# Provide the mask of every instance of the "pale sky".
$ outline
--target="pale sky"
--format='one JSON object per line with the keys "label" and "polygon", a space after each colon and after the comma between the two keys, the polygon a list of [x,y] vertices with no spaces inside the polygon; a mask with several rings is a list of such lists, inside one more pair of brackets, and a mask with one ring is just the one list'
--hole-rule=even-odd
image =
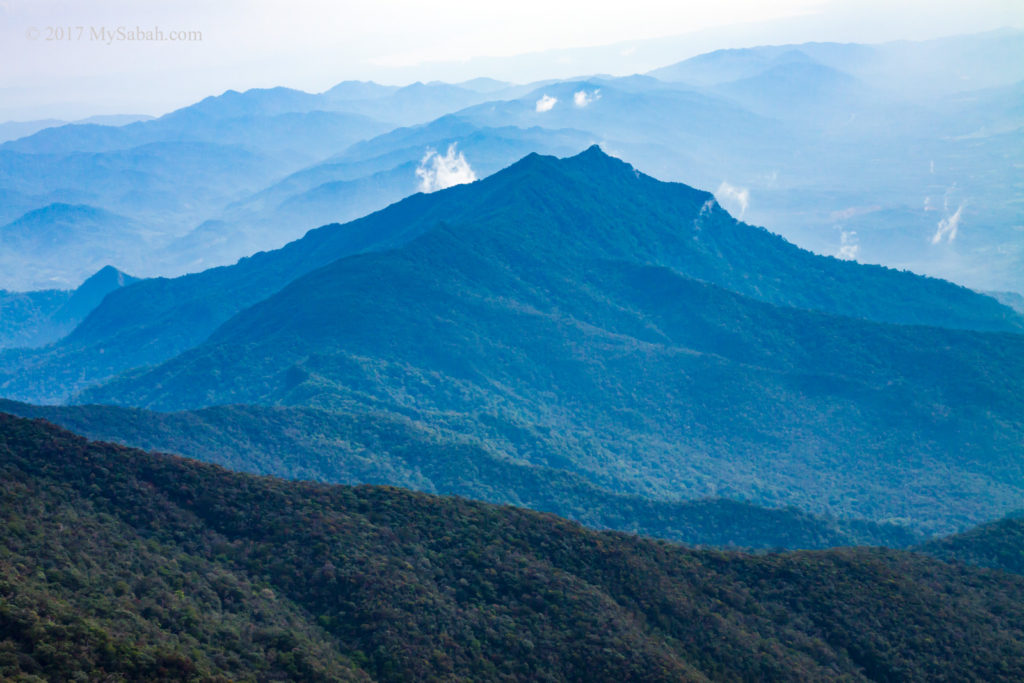
{"label": "pale sky", "polygon": [[[458,81],[483,75],[519,82],[600,72],[620,75],[641,72],[717,48],[815,40],[862,42],[928,38],[1024,25],[1024,0],[735,0],[595,2],[591,0],[520,0],[494,3],[460,0],[364,0],[360,3],[331,0],[175,0],[0,0],[0,121],[50,117],[70,118],[109,113],[161,114],[223,90],[282,85],[318,93],[347,78],[401,84],[422,80]],[[125,38],[137,30],[163,33],[164,41],[118,39],[119,26]],[[533,59],[489,60],[550,50],[561,52]],[[616,45],[614,50],[567,53],[566,48]],[[185,32],[185,40],[170,40],[171,32]]]}

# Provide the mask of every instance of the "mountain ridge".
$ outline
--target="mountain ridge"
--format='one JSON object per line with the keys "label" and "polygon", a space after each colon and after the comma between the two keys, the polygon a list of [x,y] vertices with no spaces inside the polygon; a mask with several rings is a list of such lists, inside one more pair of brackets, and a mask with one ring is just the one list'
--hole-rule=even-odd
{"label": "mountain ridge", "polygon": [[[593,150],[567,161],[527,156],[504,177],[462,186],[455,197],[487,196],[483,211],[446,217],[400,246],[342,258],[300,277],[223,324],[203,343],[159,366],[84,392],[77,400],[173,410],[236,403],[307,406],[344,412],[378,409],[453,423],[452,434],[485,438],[480,416],[491,415],[561,430],[569,439],[553,452],[534,453],[605,487],[663,500],[723,494],[766,503],[878,520],[907,518],[919,530],[952,530],[1002,513],[1021,492],[1021,471],[1014,458],[1024,336],[1006,332],[978,332],[876,322],[777,305],[777,298],[856,295],[871,302],[860,282],[840,288],[816,279],[803,267],[807,262],[868,278],[876,274],[928,288],[974,297],[947,284],[807,255],[769,233],[736,223],[701,191],[661,183]],[[815,470],[826,465],[835,473],[828,496],[809,497]],[[877,301],[886,301],[898,291],[875,280]],[[935,479],[943,467],[957,475]],[[760,301],[736,291],[760,292]],[[756,247],[782,244],[774,253]]]}
{"label": "mountain ridge", "polygon": [[[309,680],[503,679],[698,680],[736,678],[877,680],[983,676],[987,681],[1012,680],[1024,674],[1024,580],[1011,574],[954,566],[914,553],[857,549],[763,555],[687,550],[667,543],[587,530],[550,515],[376,487],[330,487],[235,474],[213,466],[89,441],[42,423],[0,415],[0,486],[5,533],[0,543],[11,562],[0,565],[1,676],[42,675],[65,679],[119,675],[135,678],[298,678]],[[974,635],[967,648],[960,634]]]}
{"label": "mountain ridge", "polygon": [[[896,525],[816,517],[794,509],[761,508],[742,501],[722,499],[664,502],[617,494],[555,467],[526,464],[483,442],[451,442],[422,422],[387,414],[345,415],[301,408],[262,408],[258,406],[224,406],[203,410],[168,414],[109,406],[42,407],[0,400],[0,411],[26,418],[42,418],[89,438],[157,452],[173,453],[241,472],[323,483],[392,485],[433,494],[453,495],[556,514],[597,529],[613,529],[695,545],[760,549],[804,549],[859,545],[907,547],[919,541],[917,534]],[[520,426],[493,421],[494,432],[506,431],[508,440],[535,440],[540,448],[543,439]]]}

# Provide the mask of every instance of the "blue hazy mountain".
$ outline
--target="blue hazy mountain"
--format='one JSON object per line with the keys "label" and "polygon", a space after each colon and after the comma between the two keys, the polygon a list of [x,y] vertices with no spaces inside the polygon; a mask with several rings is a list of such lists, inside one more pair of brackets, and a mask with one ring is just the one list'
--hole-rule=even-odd
{"label": "blue hazy mountain", "polygon": [[346,111],[375,116],[398,125],[409,125],[423,123],[443,115],[485,100],[494,96],[494,92],[481,92],[444,83],[426,84],[418,82],[398,89],[383,98],[373,98],[369,100],[348,100],[340,105]]}
{"label": "blue hazy mountain", "polygon": [[1014,292],[985,292],[1001,303],[1024,315],[1024,296]]}
{"label": "blue hazy mountain", "polygon": [[848,123],[852,113],[862,110],[864,101],[878,100],[882,97],[856,78],[837,70],[808,60],[792,59],[771,67],[753,76],[715,85],[711,90],[741,104],[746,108],[758,114],[779,119],[803,120],[817,126],[833,126],[837,123]]}
{"label": "blue hazy mountain", "polygon": [[[521,186],[544,184],[543,169],[552,169],[552,192],[563,192],[574,209],[564,220],[586,221],[588,216],[620,216],[622,222],[648,223],[654,215],[661,223],[675,221],[666,202],[680,186],[658,183],[632,170],[605,174],[602,166],[629,168],[594,149],[572,160],[559,163],[534,155],[482,181],[431,194],[417,194],[382,211],[345,225],[324,226],[279,250],[254,255],[237,264],[171,280],[155,279],[124,289],[93,312],[73,334],[40,357],[6,358],[5,395],[28,400],[63,400],[79,389],[130,368],[164,361],[202,341],[233,314],[269,296],[299,276],[352,253],[398,247],[446,222],[467,222],[495,212],[512,216],[531,207],[515,200]],[[984,329],[1020,330],[1020,321],[1012,311],[993,300],[948,283],[875,267],[862,266],[804,252],[766,231],[735,222],[706,194],[698,207],[687,206],[684,220],[692,224],[711,217],[729,226],[727,246],[675,240],[672,249],[680,252],[674,265],[688,275],[767,302],[883,321]],[[587,175],[590,165],[596,188],[610,182],[604,193],[622,193],[620,201],[607,197],[598,189],[582,189],[572,173]]]}
{"label": "blue hazy mountain", "polygon": [[531,152],[559,155],[573,154],[595,142],[592,134],[570,130],[549,131],[537,127],[526,129],[516,127],[482,128],[453,116],[446,116],[426,124],[399,129],[356,144],[326,160],[290,174],[278,182],[234,204],[166,247],[166,262],[179,262],[181,270],[194,271],[207,266],[230,263],[256,251],[276,248],[303,235],[307,230],[332,222],[343,223],[371,213],[423,189],[423,174],[432,174],[430,155],[457,153],[475,177],[486,177]]}
{"label": "blue hazy mountain", "polygon": [[1024,80],[1024,32],[1018,29],[1002,29],[997,31],[922,41],[899,41],[870,45],[821,42],[718,50],[650,71],[650,75],[662,80],[681,82],[700,87],[712,86],[751,77],[778,66],[809,60],[838,70],[888,91],[901,91],[904,96],[942,95],[1013,84]]}
{"label": "blue hazy mountain", "polygon": [[[72,122],[58,119],[39,119],[28,121],[9,121],[0,123],[0,143],[23,138],[48,128],[67,125]],[[119,126],[154,118],[147,115],[115,114],[113,115],[96,115],[75,121],[76,124],[94,124],[106,126]]]}
{"label": "blue hazy mountain", "polygon": [[[0,265],[12,280],[12,275],[25,282],[49,284],[53,287],[67,289],[111,262],[142,261],[153,246],[151,233],[142,225],[123,216],[88,205],[55,203],[28,213],[13,222],[0,227]],[[49,260],[55,260],[58,264],[73,263],[73,267],[47,267]]]}
{"label": "blue hazy mountain", "polygon": [[[663,81],[684,83],[697,87],[705,87],[740,81],[754,77],[781,66],[806,63],[820,64],[806,52],[806,45],[736,49],[725,49],[699,55],[679,63],[652,70],[648,75]],[[858,53],[870,52],[871,48],[859,45],[844,46],[836,44],[831,46],[835,51],[846,50]]]}
{"label": "blue hazy mountain", "polygon": [[[201,226],[224,219],[220,214],[231,204],[308,165],[343,151],[353,143],[391,130],[396,123],[419,123],[485,99],[492,94],[440,84],[394,88],[363,83],[344,83],[321,95],[283,88],[223,93],[155,119],[115,126],[84,123],[52,127],[0,146],[0,191],[12,195],[8,220],[55,202],[88,204],[137,221],[156,235],[147,258],[141,260],[129,245],[119,245],[111,235],[112,261],[143,275],[176,274],[196,268],[195,255],[210,244],[196,238],[179,239]],[[253,251],[279,246],[326,220],[303,221],[297,230],[286,215],[259,230],[222,235],[232,245],[217,257],[209,250],[201,267],[228,262]],[[47,286],[48,277],[66,283],[78,283],[95,265],[53,256],[5,272],[0,285],[23,290]],[[349,220],[407,195],[415,188],[404,187],[398,192],[367,193],[369,199],[329,220]],[[284,224],[291,228],[280,235],[275,229]]]}
{"label": "blue hazy mountain", "polygon": [[[391,163],[368,164],[358,178],[355,165],[321,183],[340,183],[315,191],[315,184],[281,197],[279,180],[344,156],[350,143],[371,138],[400,124],[422,124],[454,112],[477,128],[535,128],[536,151],[562,154],[572,150],[539,141],[569,128],[588,142],[599,142],[648,173],[717,191],[723,203],[745,219],[762,224],[811,250],[950,278],[981,290],[1024,290],[1015,191],[1011,179],[1024,154],[1019,132],[1024,123],[1016,55],[1019,31],[919,43],[875,45],[802,44],[715,52],[647,75],[626,78],[592,77],[519,86],[487,81],[454,85],[432,83],[398,87],[348,81],[318,95],[284,88],[223,93],[152,121],[119,126],[63,126],[1,146],[0,192],[13,200],[1,208],[0,223],[55,202],[92,205],[139,221],[165,235],[153,265],[116,261],[135,273],[173,275],[234,260],[244,254],[277,247],[326,219],[344,221],[393,201],[408,190],[400,165],[423,157],[430,142]],[[115,181],[113,197],[95,196],[97,189],[60,184],[67,154],[132,149],[151,144],[219,144],[232,163],[221,165],[223,178],[204,174],[202,186],[238,190],[235,194],[166,188],[163,197],[145,191],[137,207],[127,206]],[[294,196],[286,211],[271,216],[246,210],[272,198],[272,210]],[[17,179],[41,172],[54,181],[26,189]],[[95,172],[107,177],[118,162],[97,158]],[[0,285],[20,289],[47,284],[10,278]],[[295,211],[304,192],[312,192],[308,216]],[[183,179],[201,172],[182,164],[175,169]],[[15,149],[31,156],[35,170],[26,170],[25,156],[11,157]],[[274,169],[270,174],[248,173],[260,167]],[[256,155],[245,163],[238,153]]]}
{"label": "blue hazy mountain", "polygon": [[[130,149],[98,153],[78,152],[66,156],[0,151],[0,185],[22,198],[37,198],[37,206],[2,230],[7,235],[19,234],[17,249],[6,251],[7,261],[0,282],[5,287],[22,290],[60,286],[76,286],[89,274],[108,262],[147,276],[161,271],[152,262],[153,253],[168,240],[185,233],[214,210],[270,182],[281,169],[276,159],[237,147],[195,142],[161,142]],[[96,226],[111,215],[120,216],[122,229],[103,231],[83,228],[69,232],[68,206],[89,206],[94,215],[84,222]],[[101,254],[98,262],[93,249],[73,252],[75,241],[49,240],[46,235],[95,234]],[[53,251],[45,251],[46,244],[53,245]]]}
{"label": "blue hazy mountain", "polygon": [[[170,410],[236,403],[302,405],[337,411],[387,411],[445,425],[450,434],[487,440],[486,416],[563,435],[557,448],[511,449],[514,456],[536,465],[564,469],[604,488],[663,500],[718,495],[876,520],[902,519],[921,529],[952,529],[999,514],[1021,495],[1019,464],[1014,458],[1024,340],[1019,316],[991,299],[938,280],[809,254],[766,231],[734,221],[706,192],[653,180],[595,148],[565,161],[533,155],[483,181],[411,198],[349,226],[326,226],[282,250],[181,280],[138,283],[113,293],[62,343],[36,355],[7,356],[7,396],[59,398],[74,382],[156,362],[200,341],[199,345],[153,369],[142,369],[83,393],[79,400]],[[828,484],[818,481],[822,466],[836,473]],[[936,465],[923,471],[912,465],[923,457]],[[990,333],[939,328],[935,325],[986,329]]]}
{"label": "blue hazy mountain", "polygon": [[0,348],[27,347],[42,346],[56,341],[74,329],[102,300],[109,292],[138,280],[110,266],[105,266],[85,281],[76,290],[64,290],[58,289],[23,292],[0,291]]}
{"label": "blue hazy mountain", "polygon": [[38,119],[40,120],[22,121],[7,121],[0,124],[0,143],[25,137],[47,128],[66,124],[67,121],[56,119]]}
{"label": "blue hazy mountain", "polygon": [[[814,43],[718,51],[650,72],[665,81],[729,97],[736,103],[800,126],[789,142],[791,151],[779,150],[771,157],[754,155],[750,165],[737,164],[722,180],[744,192],[749,219],[775,227],[795,242],[822,253],[831,253],[948,277],[982,289],[1024,290],[1019,231],[1012,228],[1020,223],[1012,179],[1024,155],[1020,84],[1024,79],[1024,43],[1018,30],[930,41],[864,45]],[[665,176],[678,179],[676,168]]]}
{"label": "blue hazy mountain", "polygon": [[371,83],[345,82],[319,95],[282,87],[241,92],[230,90],[154,119],[121,126],[78,124],[47,128],[35,134],[5,143],[0,149],[29,153],[62,154],[85,151],[95,152],[129,148],[154,142],[177,140],[244,144],[249,148],[265,152],[279,150],[292,142],[287,138],[307,128],[306,137],[320,139],[319,151],[296,144],[296,151],[322,158],[360,139],[383,132],[393,126],[422,123],[481,101],[495,93],[491,89],[481,92],[447,84],[413,84],[398,89]]}

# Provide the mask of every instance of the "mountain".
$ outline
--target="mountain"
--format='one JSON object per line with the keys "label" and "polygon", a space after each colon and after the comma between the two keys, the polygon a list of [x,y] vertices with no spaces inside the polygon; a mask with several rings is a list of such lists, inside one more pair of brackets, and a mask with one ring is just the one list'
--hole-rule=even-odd
{"label": "mountain", "polygon": [[1001,303],[1024,315],[1024,296],[1016,292],[987,292],[988,295],[991,296]]}
{"label": "mountain", "polygon": [[66,290],[51,289],[26,292],[19,292],[0,290],[0,348],[32,346],[38,331],[49,326],[50,319],[67,301],[72,293]]}
{"label": "mountain", "polygon": [[[762,230],[735,221],[704,192],[650,178],[595,148],[566,160],[533,155],[487,180],[408,200],[337,231],[352,238],[375,227],[373,251],[339,259],[299,277],[222,324],[203,343],[156,367],[139,370],[82,393],[76,400],[174,411],[234,403],[307,406],[342,412],[385,410],[443,424],[454,435],[489,440],[489,417],[561,434],[554,448],[512,450],[526,462],[570,471],[601,487],[660,500],[721,496],[845,517],[903,521],[921,530],[950,531],[1000,515],[1018,500],[1024,483],[1017,454],[1023,405],[1016,388],[1024,378],[1024,341],[1016,314],[989,298],[944,282],[809,254]],[[252,267],[254,273],[311,247],[300,242]],[[70,338],[85,332],[102,312],[99,308]],[[993,332],[937,328],[926,324],[989,329]]]}
{"label": "mountain", "polygon": [[[480,129],[532,128],[536,146],[514,150],[567,155],[595,141],[654,176],[711,189],[743,220],[766,226],[809,250],[938,276],[981,290],[1024,290],[1014,177],[1021,160],[1020,131],[1022,124],[1019,31],[914,43],[847,45],[823,43],[759,47],[704,55],[685,62],[685,84],[672,79],[673,66],[657,76],[586,77],[513,86],[484,80],[460,84],[418,83],[403,88],[347,81],[320,95],[280,87],[223,93],[153,120],[118,126],[86,125],[57,126],[0,146],[0,225],[54,203],[87,205],[122,215],[156,232],[160,239],[143,260],[107,259],[136,274],[171,276],[231,262],[248,253],[277,248],[321,222],[350,220],[395,200],[412,183],[401,163],[419,163],[427,149],[404,150],[402,160],[384,166],[385,155],[355,178],[356,164],[319,184],[345,182],[316,192],[319,208],[303,213],[299,196],[316,185],[279,197],[289,176],[346,155],[350,146],[390,131],[395,125],[415,126],[454,114]],[[0,286],[20,290],[53,286],[45,278],[77,283],[96,263],[68,274],[55,258],[0,272]],[[565,129],[584,139],[570,150],[563,147]],[[271,213],[249,209],[272,198]],[[43,280],[20,278],[21,271],[39,272]],[[192,154],[199,145],[210,169]],[[508,153],[491,170],[511,163]],[[177,183],[159,178],[165,168]]]}
{"label": "mountain", "polygon": [[105,266],[74,290],[47,290],[24,292],[11,292],[0,290],[0,349],[9,348],[42,346],[58,340],[74,328],[96,307],[109,292],[138,280],[121,272],[111,266]]}
{"label": "mountain", "polygon": [[52,127],[0,145],[0,150],[24,153],[61,155],[77,152],[105,152],[128,149],[151,143],[178,141],[241,145],[254,152],[298,155],[308,162],[339,152],[354,142],[386,131],[397,125],[419,124],[485,100],[494,90],[479,91],[446,84],[417,84],[396,88],[369,83],[345,82],[320,95],[287,88],[253,89],[243,92],[229,90],[157,118],[118,126],[81,123]]}
{"label": "mountain", "polygon": [[[73,392],[134,367],[162,362],[201,342],[232,315],[270,295],[299,276],[350,254],[399,246],[443,223],[473,223],[497,212],[510,220],[531,205],[530,191],[564,195],[569,205],[557,221],[571,220],[583,225],[596,220],[615,234],[631,224],[651,233],[649,244],[618,243],[625,251],[618,253],[610,242],[603,258],[621,259],[633,253],[644,262],[668,265],[687,275],[767,302],[883,321],[992,330],[1021,330],[1020,317],[989,298],[944,282],[879,268],[841,262],[804,252],[766,231],[737,223],[714,205],[712,197],[681,185],[658,183],[595,149],[566,162],[534,156],[484,180],[428,195],[416,195],[376,213],[343,226],[324,226],[279,250],[254,255],[231,267],[217,268],[172,280],[158,279],[127,288],[100,307],[69,337],[43,354],[0,357],[0,385],[8,398],[48,402],[67,399]],[[722,232],[705,233],[711,240],[680,239],[679,234],[706,220],[723,224]],[[667,253],[654,253],[661,244]]]}
{"label": "mountain", "polygon": [[381,414],[345,415],[305,408],[269,408],[257,406],[227,406],[169,414],[110,406],[41,407],[0,400],[0,411],[24,417],[41,417],[87,437],[155,451],[176,453],[243,472],[326,483],[390,485],[437,494],[449,494],[554,513],[594,528],[619,530],[701,546],[805,549],[860,545],[908,547],[920,538],[903,527],[813,516],[794,509],[768,509],[741,502],[722,499],[664,502],[613,493],[570,473],[550,467],[529,465],[506,456],[505,444],[533,442],[530,448],[552,448],[543,435],[514,424],[492,420],[490,441],[447,443],[438,429],[402,416]]}
{"label": "mountain", "polygon": [[106,265],[90,277],[71,293],[69,300],[57,311],[54,317],[58,322],[76,325],[101,303],[107,294],[115,290],[132,284],[139,281],[139,279],[122,272],[112,266]]}
{"label": "mountain", "polygon": [[308,161],[324,156],[324,150],[339,150],[358,140],[387,130],[390,126],[363,115],[323,108],[320,96],[285,88],[252,89],[244,93],[230,90],[219,96],[212,96],[157,118],[120,125],[82,122],[49,128],[0,146],[0,150],[36,154],[66,155],[78,152],[108,152],[131,149],[149,144],[173,142],[200,142],[242,146],[257,153],[299,157]]}
{"label": "mountain", "polygon": [[843,72],[889,92],[900,92],[903,97],[944,96],[959,92],[1009,85],[1024,80],[1024,50],[1021,30],[1008,28],[979,34],[954,36],[924,41],[898,41],[876,44],[846,44],[822,42],[717,50],[648,72],[651,76],[667,81],[683,82],[696,86],[711,86],[752,77],[781,65],[812,61]]}
{"label": "mountain", "polygon": [[1024,517],[1018,510],[1016,513],[958,534],[939,539],[932,540],[918,546],[919,551],[947,561],[954,561],[966,564],[996,569],[1024,576]]}
{"label": "mountain", "polygon": [[58,246],[79,249],[91,242],[97,243],[106,238],[121,239],[139,228],[127,219],[92,206],[55,203],[26,214],[17,220],[0,228],[0,239],[7,250],[17,250],[28,255],[41,251],[46,251]]}
{"label": "mountain", "polygon": [[684,173],[690,183],[716,184],[728,171],[748,167],[750,155],[781,155],[793,142],[789,131],[776,121],[755,114],[720,95],[671,86],[653,79],[638,80],[634,77],[625,79],[588,78],[551,83],[506,101],[488,102],[457,111],[456,116],[479,126],[541,127],[550,130],[572,129],[590,133],[603,145],[623,155],[653,173],[661,173],[667,168]]}
{"label": "mountain", "polygon": [[713,91],[741,104],[749,110],[760,115],[789,120],[803,120],[818,126],[835,126],[837,122],[844,123],[861,110],[865,101],[874,102],[882,98],[863,83],[845,73],[817,63],[809,59],[803,60],[790,60],[755,75],[714,86]]}
{"label": "mountain", "polygon": [[21,121],[6,121],[0,124],[0,143],[1,143],[31,135],[48,127],[64,124],[68,122],[57,119],[39,119],[41,120]]}
{"label": "mountain", "polygon": [[[795,243],[813,251],[933,275],[985,290],[1022,290],[1023,285],[1018,210],[1013,202],[1015,169],[1022,163],[1020,85],[1024,78],[1021,31],[1011,30],[931,41],[867,45],[824,43],[766,46],[712,52],[648,73],[662,80],[662,87],[686,90],[692,97],[724,99],[748,118],[735,126],[736,112],[705,121],[697,107],[644,99],[644,124],[632,127],[633,135],[647,138],[624,144],[619,133],[607,135],[607,148],[657,177],[715,189],[724,200],[731,192],[741,199],[728,205],[745,220],[770,227]],[[558,101],[548,113],[577,119],[572,126],[600,134],[628,124],[636,112],[627,100],[605,113],[620,120],[588,129],[570,103],[572,95],[551,93]],[[534,113],[541,126],[553,117]],[[481,109],[478,124],[492,126]],[[499,105],[495,120],[507,121]]]}
{"label": "mountain", "polygon": [[364,100],[345,100],[336,105],[345,111],[357,113],[387,121],[399,126],[407,126],[424,123],[439,117],[496,97],[501,97],[500,91],[474,89],[443,83],[425,83],[417,82],[394,90],[383,97],[373,96]]}
{"label": "mountain", "polygon": [[[24,231],[12,224],[0,229],[6,236],[13,231],[36,251],[6,250],[9,257],[0,276],[0,286],[21,290],[52,287],[54,282],[68,285],[79,282],[100,267],[109,262],[145,276],[160,272],[160,263],[154,263],[154,252],[169,240],[187,232],[210,213],[265,186],[283,172],[280,161],[272,156],[247,151],[238,146],[181,141],[152,143],[128,149],[103,152],[77,152],[66,155],[32,154],[0,150],[0,185],[21,199],[18,204],[34,207],[21,218]],[[78,250],[60,237],[49,239],[49,235],[69,233],[73,236],[88,231],[94,233],[97,241],[87,249]],[[110,219],[113,224],[92,230],[88,227]],[[68,227],[75,222],[85,225]]]}
{"label": "mountain", "polygon": [[310,680],[707,680],[712,679],[931,680],[937,677],[1015,680],[1024,675],[1024,580],[1014,575],[952,566],[919,554],[860,549],[763,555],[689,550],[636,537],[588,531],[548,515],[379,487],[327,487],[231,473],[209,465],[87,441],[49,425],[0,415],[0,454],[4,563],[0,564],[0,675],[8,679],[29,675],[58,679],[123,677],[136,679],[287,678]]}
{"label": "mountain", "polygon": [[[672,65],[650,71],[647,75],[668,82],[681,82],[694,86],[703,87],[721,85],[753,78],[768,71],[788,65],[813,64],[819,63],[806,53],[807,45],[790,45],[786,46],[767,46],[755,48],[724,49],[702,54]],[[865,46],[850,46],[851,50],[871,50]],[[834,49],[840,47],[833,44]]]}
{"label": "mountain", "polygon": [[296,172],[241,201],[232,204],[215,219],[206,222],[165,248],[173,257],[188,259],[181,269],[192,272],[213,265],[228,264],[254,252],[282,246],[312,228],[334,222],[342,223],[367,215],[422,189],[424,177],[437,174],[432,164],[457,153],[474,177],[484,177],[498,171],[531,152],[560,155],[573,154],[593,143],[593,136],[573,130],[547,131],[537,128],[481,128],[450,115],[427,124],[399,129],[356,144],[326,160]]}
{"label": "mountain", "polygon": [[[326,221],[308,222],[309,217],[289,210],[253,222],[250,215],[223,215],[229,207],[296,171],[345,150],[354,143],[393,129],[388,117],[402,124],[419,123],[488,98],[484,93],[450,86],[416,84],[405,88],[343,84],[325,94],[314,94],[283,88],[223,93],[154,119],[119,125],[81,123],[51,127],[0,145],[0,194],[9,193],[12,200],[0,217],[41,210],[54,203],[85,205],[116,214],[145,227],[152,238],[143,250],[111,233],[104,262],[113,262],[140,275],[173,275],[231,262],[254,251],[278,247],[327,221],[349,220],[382,207],[416,189],[414,173],[399,194],[387,187],[350,206],[344,197],[332,197],[329,208],[342,210]],[[22,290],[50,286],[48,279],[63,283],[77,282],[101,265],[67,253],[18,254],[0,276],[0,286]],[[211,234],[210,227],[225,224],[224,234]]]}
{"label": "mountain", "polygon": [[399,89],[398,86],[386,86],[370,81],[343,81],[323,93],[325,99],[332,102],[357,101],[362,101],[385,97]]}
{"label": "mountain", "polygon": [[145,227],[126,217],[90,205],[55,203],[33,211],[0,228],[0,262],[7,274],[7,278],[37,286],[58,286],[79,282],[110,262],[141,261],[152,243],[152,234]]}
{"label": "mountain", "polygon": [[498,92],[514,86],[515,84],[508,82],[485,77],[479,77],[456,84],[460,87],[478,92],[489,93]]}
{"label": "mountain", "polygon": [[[181,220],[192,220],[197,216],[205,216],[210,206],[220,205],[266,185],[280,173],[280,161],[270,156],[247,151],[236,146],[186,141],[168,141],[148,144],[128,149],[97,153],[74,153],[66,155],[28,154],[0,150],[0,182],[8,189],[25,194],[47,196],[57,192],[74,192],[85,200],[70,203],[88,204],[172,231],[179,228]],[[181,219],[160,215],[168,210],[182,213]]]}
{"label": "mountain", "polygon": [[[65,125],[70,122],[57,119],[42,119],[27,121],[7,121],[0,124],[0,144],[32,135],[43,129]],[[81,124],[92,124],[118,126],[152,118],[144,115],[117,114],[119,115],[96,115],[74,122]]]}

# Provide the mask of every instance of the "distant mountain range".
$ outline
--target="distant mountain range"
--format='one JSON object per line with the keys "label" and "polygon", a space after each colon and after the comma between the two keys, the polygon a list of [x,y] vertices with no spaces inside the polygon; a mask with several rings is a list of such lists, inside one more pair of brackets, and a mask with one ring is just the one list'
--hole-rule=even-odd
{"label": "distant mountain range", "polygon": [[143,115],[117,114],[119,115],[98,115],[89,117],[72,122],[58,119],[44,119],[24,121],[9,121],[0,123],[0,143],[11,141],[26,137],[45,129],[66,125],[70,123],[81,124],[91,124],[107,126],[118,126],[151,119],[151,116]]}
{"label": "distant mountain range", "polygon": [[90,312],[96,308],[107,294],[116,289],[138,281],[138,279],[121,272],[110,266],[104,266],[75,290],[46,290],[23,293],[0,290],[0,349],[13,347],[22,348],[43,346],[58,340],[73,330]]}
{"label": "distant mountain range", "polygon": [[[447,447],[466,444],[476,449],[466,462],[487,462],[495,485],[452,479],[453,470],[392,455],[361,464],[342,448],[339,461],[308,470],[320,479],[400,484],[530,505],[577,517],[601,491],[638,498],[661,505],[716,496],[848,519],[896,522],[920,532],[954,531],[1017,508],[1024,482],[1018,460],[1024,349],[1021,316],[993,299],[942,281],[804,252],[779,237],[732,219],[709,193],[653,179],[594,147],[568,160],[532,155],[484,180],[410,198],[353,223],[323,227],[281,249],[183,278],[147,280],[113,292],[64,340],[39,351],[10,350],[0,356],[3,393],[18,400],[113,404],[163,410],[188,410],[228,404],[314,408],[339,415],[374,415],[367,429],[383,436],[407,421],[430,426],[422,437]],[[293,420],[308,424],[307,413],[268,413],[236,414],[241,426],[224,442],[211,430],[181,446],[135,427],[128,412],[107,420],[96,436],[216,459],[216,450],[236,451],[229,464],[245,470],[305,477],[301,465],[258,461],[283,452],[275,441]],[[595,512],[589,522],[677,537],[655,511],[634,508],[626,516]],[[302,438],[297,451],[319,458],[327,451]],[[568,477],[552,493],[537,478]],[[335,423],[335,435],[352,429]]]}
{"label": "distant mountain range", "polygon": [[589,531],[550,515],[376,487],[332,487],[248,476],[177,458],[87,441],[49,425],[0,415],[0,490],[3,496],[0,578],[0,677],[39,676],[64,679],[123,677],[136,679],[277,678],[310,680],[652,680],[767,679],[930,680],[943,677],[1006,682],[1024,677],[1024,580],[1019,575],[946,563],[920,553],[859,549],[760,555],[692,550],[631,536]]}
{"label": "distant mountain range", "polygon": [[[494,172],[530,151],[563,156],[596,143],[655,176],[708,188],[742,219],[760,224],[815,252],[908,269],[950,279],[981,290],[1024,291],[1014,176],[1024,154],[1019,135],[1024,121],[1019,30],[912,43],[857,45],[814,43],[716,51],[636,77],[595,76],[518,85],[483,79],[458,84],[418,83],[401,88],[348,81],[320,94],[277,88],[225,93],[155,119],[120,125],[79,124],[50,127],[0,145],[0,226],[55,204],[82,205],[121,216],[152,233],[144,253],[134,241],[110,240],[108,262],[135,274],[172,276],[230,263],[251,252],[276,248],[326,222],[345,222],[387,205],[420,188],[417,169],[431,149],[442,154],[455,142],[478,178]],[[95,270],[95,264],[10,250],[0,287],[17,290],[74,287]]]}

